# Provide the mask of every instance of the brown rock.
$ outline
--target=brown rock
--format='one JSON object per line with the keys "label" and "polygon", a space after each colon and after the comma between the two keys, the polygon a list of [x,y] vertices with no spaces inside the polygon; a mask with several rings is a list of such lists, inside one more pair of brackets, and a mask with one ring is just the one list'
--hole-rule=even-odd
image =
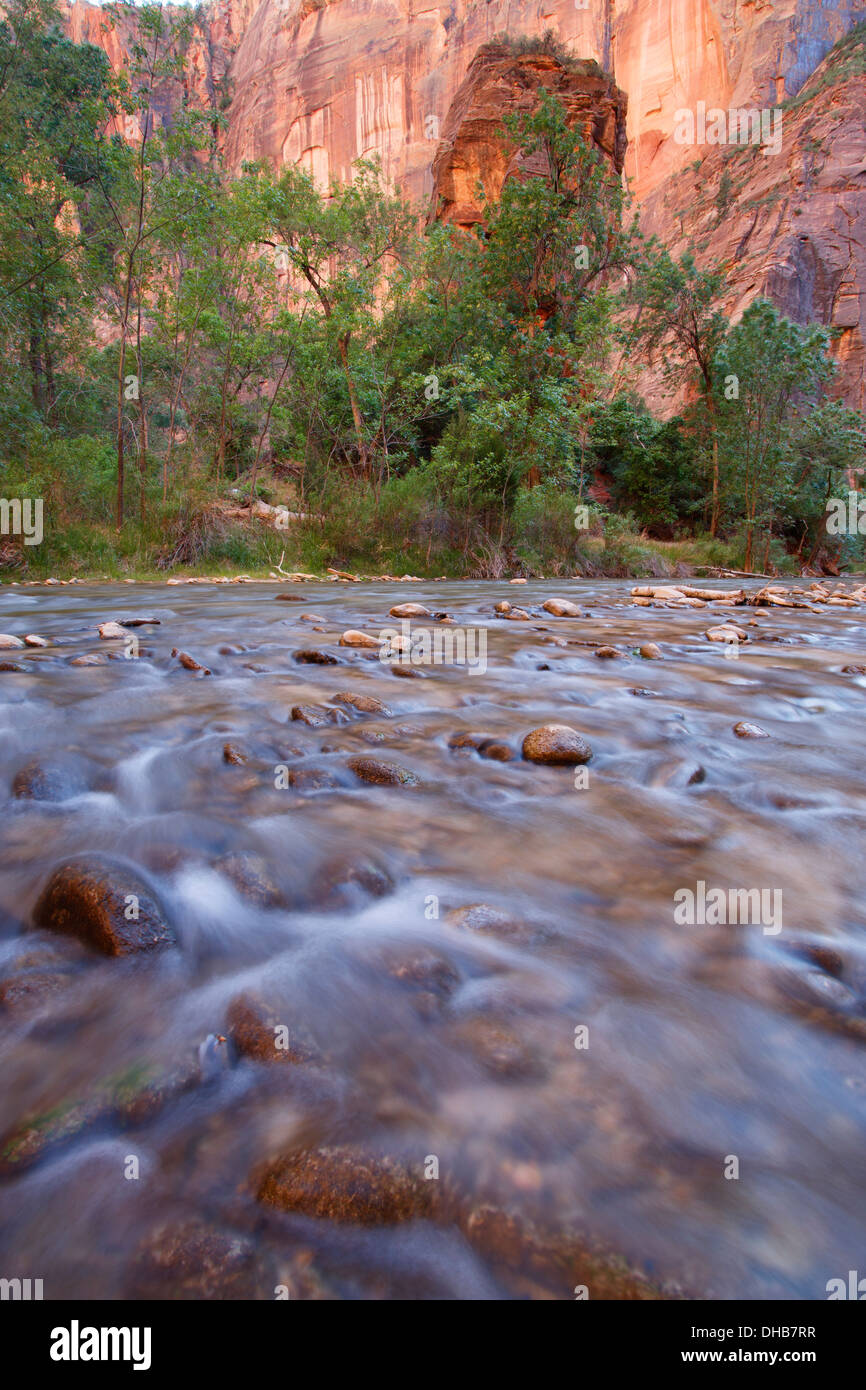
{"label": "brown rock", "polygon": [[172,657],[176,657],[184,668],[188,670],[201,673],[208,676],[212,674],[210,670],[202,665],[190,655],[174,647],[171,653]]}
{"label": "brown rock", "polygon": [[230,1301],[272,1298],[276,1278],[269,1257],[260,1253],[251,1237],[213,1228],[195,1219],[161,1226],[148,1235],[133,1255],[126,1293],[131,1299],[192,1301],[213,1300]]}
{"label": "brown rock", "polygon": [[306,1030],[297,1026],[275,999],[257,991],[245,991],[230,1002],[226,1018],[227,1032],[239,1055],[267,1063],[285,1063],[300,1064],[318,1059],[320,1052]]}
{"label": "brown rock", "polygon": [[642,658],[648,660],[658,660],[663,659],[663,655],[659,646],[654,643],[645,643],[639,647],[639,653]]}
{"label": "brown rock", "polygon": [[737,737],[742,738],[760,739],[771,737],[759,726],[745,721],[741,721],[734,726],[733,731]]}
{"label": "brown rock", "polygon": [[570,765],[587,763],[592,758],[592,751],[587,741],[570,726],[558,725],[549,725],[540,727],[527,734],[523,741],[522,752],[524,759],[538,763],[553,765]]}
{"label": "brown rock", "polygon": [[260,1201],[284,1211],[292,1211],[337,1222],[371,1226],[390,1225],[423,1218],[429,1215],[434,1204],[436,1183],[426,1181],[402,1163],[390,1157],[374,1155],[362,1149],[345,1146],[302,1150],[285,1156],[270,1167],[259,1183],[257,1194]]}
{"label": "brown rock", "polygon": [[340,639],[340,645],[343,646],[380,649],[382,645],[380,639],[358,630],[351,629],[344,632]]}
{"label": "brown rock", "polygon": [[347,765],[362,781],[376,785],[389,785],[414,786],[419,784],[419,778],[413,772],[396,764],[389,763],[375,758],[361,755],[350,758]]}
{"label": "brown rock", "polygon": [[543,609],[554,616],[563,617],[578,617],[582,614],[579,606],[570,601],[559,599],[549,599],[542,605]]}
{"label": "brown rock", "polygon": [[299,650],[293,654],[293,660],[298,664],[339,665],[338,659],[333,655],[313,649]]}
{"label": "brown rock", "polygon": [[331,697],[331,701],[349,706],[361,713],[375,713],[384,716],[389,716],[393,713],[389,706],[374,696],[353,692],[339,692]]}
{"label": "brown rock", "polygon": [[245,850],[239,850],[224,856],[218,863],[219,870],[229,879],[240,895],[259,907],[267,909],[284,905],[284,896],[271,877],[267,864],[262,856]]}
{"label": "brown rock", "polygon": [[319,728],[348,722],[348,717],[344,711],[323,706],[298,705],[291,708],[291,721],[300,722],[312,728]]}
{"label": "brown rock", "polygon": [[174,933],[154,892],[135,869],[119,860],[93,856],[69,860],[54,870],[33,910],[33,926],[72,936],[105,955],[122,956],[164,948],[175,943]]}
{"label": "brown rock", "polygon": [[430,610],[422,604],[414,602],[408,602],[396,605],[389,610],[389,616],[397,618],[429,617],[433,616]]}

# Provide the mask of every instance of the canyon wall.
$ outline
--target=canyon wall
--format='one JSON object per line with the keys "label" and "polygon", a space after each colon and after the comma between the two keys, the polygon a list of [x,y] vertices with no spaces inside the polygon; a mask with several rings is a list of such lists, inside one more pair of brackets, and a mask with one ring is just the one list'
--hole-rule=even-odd
{"label": "canyon wall", "polygon": [[[232,94],[224,147],[233,168],[249,158],[301,163],[324,188],[330,178],[349,179],[354,159],[378,154],[386,176],[426,210],[434,193],[434,160],[442,175],[440,140],[458,118],[452,107],[478,49],[499,33],[537,36],[550,29],[577,57],[598,60],[628,99],[625,172],[645,222],[673,246],[697,235],[701,260],[723,257],[730,273],[731,305],[740,311],[753,295],[766,291],[796,318],[812,314],[841,331],[846,395],[863,405],[866,379],[862,313],[866,282],[862,233],[866,203],[866,136],[854,79],[843,97],[827,89],[787,124],[781,155],[745,154],[752,163],[737,170],[736,206],[706,213],[705,175],[688,172],[700,156],[722,191],[723,152],[676,141],[677,112],[685,108],[771,107],[799,93],[833,46],[866,12],[864,0],[511,0],[217,0],[199,10],[187,62],[188,82],[215,104],[222,90]],[[136,13],[128,6],[101,7],[73,0],[67,6],[71,34],[101,44],[120,67]],[[825,155],[816,169],[809,147],[809,124],[819,121]],[[116,15],[115,29],[105,29],[108,14]]]}

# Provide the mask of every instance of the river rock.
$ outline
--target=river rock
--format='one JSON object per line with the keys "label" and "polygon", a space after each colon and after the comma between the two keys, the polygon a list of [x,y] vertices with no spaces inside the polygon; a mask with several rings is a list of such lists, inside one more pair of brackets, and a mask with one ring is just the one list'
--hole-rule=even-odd
{"label": "river rock", "polygon": [[249,990],[235,996],[229,1004],[226,1017],[227,1032],[239,1056],[267,1063],[289,1063],[296,1064],[316,1060],[319,1056],[319,1051],[306,1029],[299,1028],[289,1016],[289,1010],[282,1006],[271,993]]}
{"label": "river rock", "polygon": [[348,715],[342,710],[322,706],[298,705],[291,708],[291,721],[300,722],[312,728],[317,728],[348,722]]}
{"label": "river rock", "polygon": [[362,713],[373,713],[385,716],[391,716],[393,712],[389,706],[379,699],[373,696],[355,692],[347,692],[343,691],[330,697],[333,702],[348,706]]}
{"label": "river rock", "polygon": [[639,654],[643,659],[650,660],[659,660],[664,658],[661,649],[657,644],[651,642],[640,645]]}
{"label": "river rock", "polygon": [[505,615],[507,620],[518,621],[530,621],[530,614],[524,609],[515,607],[510,609]]}
{"label": "river rock", "polygon": [[572,602],[567,600],[553,598],[546,601],[541,605],[543,609],[554,616],[561,617],[578,617],[582,614],[579,606]]}
{"label": "river rock", "polygon": [[347,765],[362,781],[376,785],[389,785],[414,786],[419,784],[419,779],[415,773],[397,764],[390,763],[371,757],[361,755],[350,758]]}
{"label": "river rock", "polygon": [[226,742],[223,747],[223,761],[228,764],[235,765],[242,765],[248,762],[248,755],[240,748],[237,745],[230,742]]}
{"label": "river rock", "polygon": [[459,972],[451,961],[438,951],[426,945],[391,945],[385,948],[382,959],[387,973],[400,984],[434,994],[441,999],[449,997],[455,990],[460,980]]}
{"label": "river rock", "polygon": [[457,929],[525,943],[535,938],[538,933],[531,925],[492,905],[485,903],[478,903],[451,910],[446,914],[445,921],[446,925]]}
{"label": "river rock", "polygon": [[251,1237],[213,1228],[196,1219],[161,1226],[148,1235],[133,1254],[124,1297],[135,1300],[160,1300],[168,1297],[176,1301],[247,1301],[272,1298],[276,1281],[276,1269],[270,1256],[259,1251]]}
{"label": "river rock", "polygon": [[353,896],[357,900],[358,890],[372,898],[382,898],[393,892],[395,885],[394,878],[384,866],[368,856],[362,854],[349,857],[343,856],[328,861],[315,880],[313,893],[316,903],[332,910],[350,903]]}
{"label": "river rock", "polygon": [[300,793],[339,789],[343,785],[339,779],[330,769],[318,766],[303,766],[296,768],[291,768],[288,772],[288,781],[290,786]]}
{"label": "river rock", "polygon": [[173,647],[171,654],[173,658],[176,657],[185,669],[196,672],[200,672],[206,676],[210,676],[212,672],[187,653]]}
{"label": "river rock", "polygon": [[22,648],[25,645],[23,641],[17,637],[9,634],[0,634],[0,650],[6,650]]}
{"label": "river rock", "polygon": [[496,613],[501,615],[508,614],[511,610],[512,605],[506,600],[501,600],[495,604],[494,609]]}
{"label": "river rock", "polygon": [[431,617],[433,615],[427,607],[419,603],[413,602],[408,602],[396,605],[389,610],[389,616],[398,618]]}
{"label": "river rock", "polygon": [[622,654],[617,648],[609,645],[601,645],[595,649],[595,657],[602,659],[614,659],[621,658]]}
{"label": "river rock", "polygon": [[744,642],[748,641],[748,635],[744,629],[732,623],[726,623],[709,629],[705,634],[707,641],[722,643]]}
{"label": "river rock", "polygon": [[0,672],[25,673],[29,669],[19,663],[5,661],[0,663]]}
{"label": "river rock", "polygon": [[98,635],[102,640],[121,639],[126,638],[128,635],[124,628],[118,623],[114,621],[108,621],[98,626]]}
{"label": "river rock", "polygon": [[339,644],[343,646],[363,648],[374,648],[379,649],[382,645],[381,640],[369,634],[356,630],[351,629],[344,632],[341,637]]}
{"label": "river rock", "polygon": [[515,754],[508,744],[501,740],[490,738],[483,740],[478,746],[478,754],[485,759],[503,762],[509,762],[514,760]]}
{"label": "river rock", "polygon": [[108,657],[103,653],[90,653],[73,657],[68,664],[75,667],[86,667],[108,665]]}
{"label": "river rock", "polygon": [[540,1076],[543,1071],[539,1058],[535,1056],[516,1032],[498,1021],[483,1017],[462,1020],[449,1028],[449,1035],[462,1051],[469,1052],[484,1070],[502,1080],[523,1079]]}
{"label": "river rock", "polygon": [[533,730],[523,739],[522,750],[523,758],[532,762],[551,765],[570,765],[587,763],[592,758],[592,749],[586,740],[575,730],[569,726],[561,725],[546,725]]}
{"label": "river rock", "polygon": [[293,660],[298,664],[335,665],[339,663],[337,658],[330,654],[322,652],[316,649],[306,649],[293,652]]}
{"label": "river rock", "polygon": [[[154,892],[135,869],[122,861],[100,856],[83,856],[64,863],[55,869],[34,907],[32,920],[35,927],[71,936],[105,955],[122,956],[162,949],[175,943],[175,935]],[[133,898],[137,899],[137,917],[127,917],[136,907]]]}
{"label": "river rock", "polygon": [[286,905],[283,894],[272,878],[266,862],[262,856],[247,850],[238,850],[223,856],[216,866],[229,880],[241,896],[258,907],[267,909]]}
{"label": "river rock", "polygon": [[745,721],[741,721],[734,726],[733,731],[737,737],[746,739],[747,738],[758,739],[771,737],[765,731],[755,724]]}
{"label": "river rock", "polygon": [[32,760],[17,772],[12,782],[12,794],[15,799],[60,802],[84,790],[84,782],[80,775],[71,769],[54,766],[45,766],[36,760]]}
{"label": "river rock", "polygon": [[434,1203],[436,1183],[424,1181],[420,1164],[417,1175],[400,1161],[353,1146],[336,1146],[296,1151],[281,1158],[269,1167],[258,1185],[257,1196],[260,1201],[284,1211],[291,1211],[336,1222],[368,1226],[391,1225],[422,1218],[430,1213]]}
{"label": "river rock", "polygon": [[36,634],[27,634],[24,639],[24,644],[29,647],[34,648],[48,648],[50,644],[48,640]]}

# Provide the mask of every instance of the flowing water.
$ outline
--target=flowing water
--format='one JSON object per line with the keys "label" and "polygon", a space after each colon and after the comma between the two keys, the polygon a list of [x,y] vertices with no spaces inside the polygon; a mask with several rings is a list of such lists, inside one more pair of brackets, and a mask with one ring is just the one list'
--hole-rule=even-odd
{"label": "flowing water", "polygon": [[[1,653],[26,670],[0,672],[0,981],[35,980],[23,1002],[11,989],[0,1012],[0,1276],[44,1278],[45,1297],[272,1297],[278,1284],[297,1297],[571,1297],[584,1268],[565,1269],[561,1287],[477,1247],[455,1221],[385,1221],[366,1226],[276,1208],[257,1199],[259,1176],[280,1153],[338,1144],[396,1157],[468,1203],[490,1202],[532,1229],[575,1232],[676,1296],[824,1299],[826,1282],[861,1266],[866,1245],[864,856],[866,676],[841,671],[866,659],[866,612],[762,610],[736,660],[703,634],[728,611],[632,608],[626,582],[507,585],[464,583],[286,585],[301,602],[275,602],[275,585],[17,587],[0,592],[0,632],[46,636],[49,648]],[[177,933],[178,947],[137,957],[104,958],[30,925],[34,904],[56,864],[78,854],[110,856],[147,880]],[[487,634],[486,666],[419,666],[423,678],[401,679],[375,653],[337,645],[347,627],[378,634],[393,603],[424,602]],[[674,894],[700,885],[781,892],[782,924],[681,925]],[[273,1018],[304,1042],[304,1058],[286,1064],[239,1054],[232,1037],[231,1002],[252,991],[276,1000]],[[521,760],[524,734],[545,723],[572,725],[594,749],[586,773]],[[390,709],[315,728],[290,718],[293,705],[325,705],[338,690],[379,697]],[[358,753],[411,770],[417,785],[366,785],[346,765]],[[161,620],[135,629],[139,653],[96,637],[96,624],[135,616]],[[448,744],[456,733],[483,733],[513,750],[511,762]],[[535,607],[552,595],[578,601],[585,616],[557,620]],[[492,609],[504,597],[533,611],[529,622],[505,621]],[[215,1065],[198,1055],[208,1034],[229,1036]],[[169,1078],[142,1104],[117,1105],[155,1077]],[[293,653],[313,647],[341,664],[298,664]],[[70,657],[98,651],[115,655],[103,665],[71,666]],[[770,738],[735,737],[741,719],[759,725]],[[210,676],[180,666],[174,646],[210,669]],[[641,660],[634,648],[653,640],[665,659]],[[591,642],[617,646],[620,659],[598,659]]]}

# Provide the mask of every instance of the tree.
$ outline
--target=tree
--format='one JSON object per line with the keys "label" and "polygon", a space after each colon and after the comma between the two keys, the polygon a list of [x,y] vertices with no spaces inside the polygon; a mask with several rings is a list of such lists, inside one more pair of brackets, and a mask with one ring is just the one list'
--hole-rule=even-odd
{"label": "tree", "polygon": [[727,331],[727,319],[716,306],[725,283],[720,271],[699,271],[690,253],[675,263],[665,250],[651,245],[631,284],[629,297],[637,310],[630,339],[630,346],[642,340],[651,357],[657,351],[663,352],[663,373],[666,381],[676,390],[697,391],[706,417],[712,458],[712,498],[709,533],[715,537],[719,526],[721,502],[717,421],[717,394],[714,367],[717,352]]}
{"label": "tree", "polygon": [[802,326],[787,320],[768,300],[756,300],[716,351],[712,368],[722,464],[736,517],[745,527],[744,569],[752,569],[757,539],[762,536],[765,546],[762,561],[766,569],[771,536],[778,523],[790,520],[797,483],[797,457],[810,412],[816,407],[835,371],[826,330],[816,325]]}

